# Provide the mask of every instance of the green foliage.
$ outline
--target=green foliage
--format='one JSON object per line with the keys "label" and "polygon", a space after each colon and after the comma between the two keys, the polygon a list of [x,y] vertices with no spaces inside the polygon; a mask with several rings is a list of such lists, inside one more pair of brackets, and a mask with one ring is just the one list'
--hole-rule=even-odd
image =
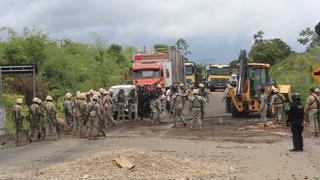
{"label": "green foliage", "polygon": [[249,53],[249,58],[253,60],[254,62],[265,63],[274,64],[279,62],[287,57],[292,54],[292,51],[289,45],[288,45],[280,39],[274,38],[276,39],[265,40],[261,40],[261,39],[254,44],[251,49]]}
{"label": "green foliage", "polygon": [[175,47],[180,51],[182,55],[186,56],[192,53],[188,50],[189,46],[186,41],[182,38],[181,38],[177,40]]}
{"label": "green foliage", "polygon": [[280,84],[288,84],[292,85],[294,92],[299,92],[302,96],[304,100],[307,95],[310,87],[319,87],[320,83],[313,80],[310,74],[317,65],[320,64],[320,48],[311,48],[310,50],[304,53],[298,54],[294,54],[290,56],[284,60],[278,63],[271,67],[270,73],[272,78],[276,80]]}
{"label": "green foliage", "polygon": [[160,52],[168,52],[169,46],[165,44],[155,44],[153,48],[154,48],[155,51]]}

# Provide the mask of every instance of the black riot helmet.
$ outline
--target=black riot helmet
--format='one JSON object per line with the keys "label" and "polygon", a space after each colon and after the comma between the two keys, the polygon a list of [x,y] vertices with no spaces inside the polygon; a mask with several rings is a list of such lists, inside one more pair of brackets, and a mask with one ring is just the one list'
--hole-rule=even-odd
{"label": "black riot helmet", "polygon": [[300,97],[299,93],[295,93],[297,92],[294,93],[291,95],[292,101],[300,101],[301,99],[301,95]]}

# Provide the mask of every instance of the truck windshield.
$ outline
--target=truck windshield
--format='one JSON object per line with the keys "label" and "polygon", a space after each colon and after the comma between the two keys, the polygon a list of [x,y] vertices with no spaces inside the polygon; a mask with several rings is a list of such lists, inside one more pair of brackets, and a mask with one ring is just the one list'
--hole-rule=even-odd
{"label": "truck windshield", "polygon": [[193,66],[188,65],[185,67],[186,75],[189,76],[194,74],[194,70]]}
{"label": "truck windshield", "polygon": [[221,68],[215,67],[211,67],[210,70],[210,75],[230,75],[230,68],[228,67]]}
{"label": "truck windshield", "polygon": [[133,77],[134,79],[149,78],[159,78],[160,76],[160,71],[158,70],[140,70],[138,71],[133,71]]}

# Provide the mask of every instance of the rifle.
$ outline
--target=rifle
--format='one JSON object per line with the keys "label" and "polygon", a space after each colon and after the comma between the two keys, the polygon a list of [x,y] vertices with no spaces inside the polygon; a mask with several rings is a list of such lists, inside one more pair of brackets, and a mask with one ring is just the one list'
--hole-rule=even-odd
{"label": "rifle", "polygon": [[57,121],[57,119],[52,117],[51,112],[50,114],[46,107],[45,105],[44,108],[49,118],[49,121],[53,122],[55,125],[58,138],[59,140],[60,138],[60,132],[59,125]]}
{"label": "rifle", "polygon": [[86,124],[90,115],[90,114],[93,110],[95,105],[97,104],[95,103],[94,103],[91,108],[87,115],[85,116],[84,123],[85,127],[86,125]]}

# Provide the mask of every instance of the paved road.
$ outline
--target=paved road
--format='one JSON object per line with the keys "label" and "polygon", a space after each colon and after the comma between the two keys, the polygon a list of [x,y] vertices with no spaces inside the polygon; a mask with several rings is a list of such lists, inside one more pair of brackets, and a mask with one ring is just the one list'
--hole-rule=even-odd
{"label": "paved road", "polygon": [[[89,141],[85,139],[76,139],[68,137],[58,141],[50,141],[34,143],[22,147],[6,146],[2,146],[0,150],[0,179],[12,177],[14,179],[21,176],[26,170],[35,169],[39,169],[60,163],[70,161],[97,152],[122,149],[142,149],[160,152],[176,152],[182,154],[196,154],[203,157],[215,155],[218,156],[227,154],[225,161],[235,161],[241,167],[241,171],[234,174],[225,175],[223,179],[231,178],[238,179],[305,179],[305,175],[309,179],[320,176],[320,168],[319,164],[320,158],[319,145],[315,145],[320,139],[307,138],[305,147],[306,151],[301,153],[289,153],[288,151],[291,147],[291,140],[287,130],[283,129],[270,130],[266,131],[257,129],[251,129],[247,127],[257,124],[258,118],[244,119],[234,119],[224,113],[224,106],[220,103],[222,99],[222,93],[213,93],[210,97],[210,102],[206,108],[206,120],[204,123],[205,127],[202,131],[183,128],[172,129],[170,124],[166,124],[159,126],[152,125],[148,122],[130,122],[108,132],[107,137],[96,141]],[[209,118],[207,117],[220,116],[215,118]]]}

